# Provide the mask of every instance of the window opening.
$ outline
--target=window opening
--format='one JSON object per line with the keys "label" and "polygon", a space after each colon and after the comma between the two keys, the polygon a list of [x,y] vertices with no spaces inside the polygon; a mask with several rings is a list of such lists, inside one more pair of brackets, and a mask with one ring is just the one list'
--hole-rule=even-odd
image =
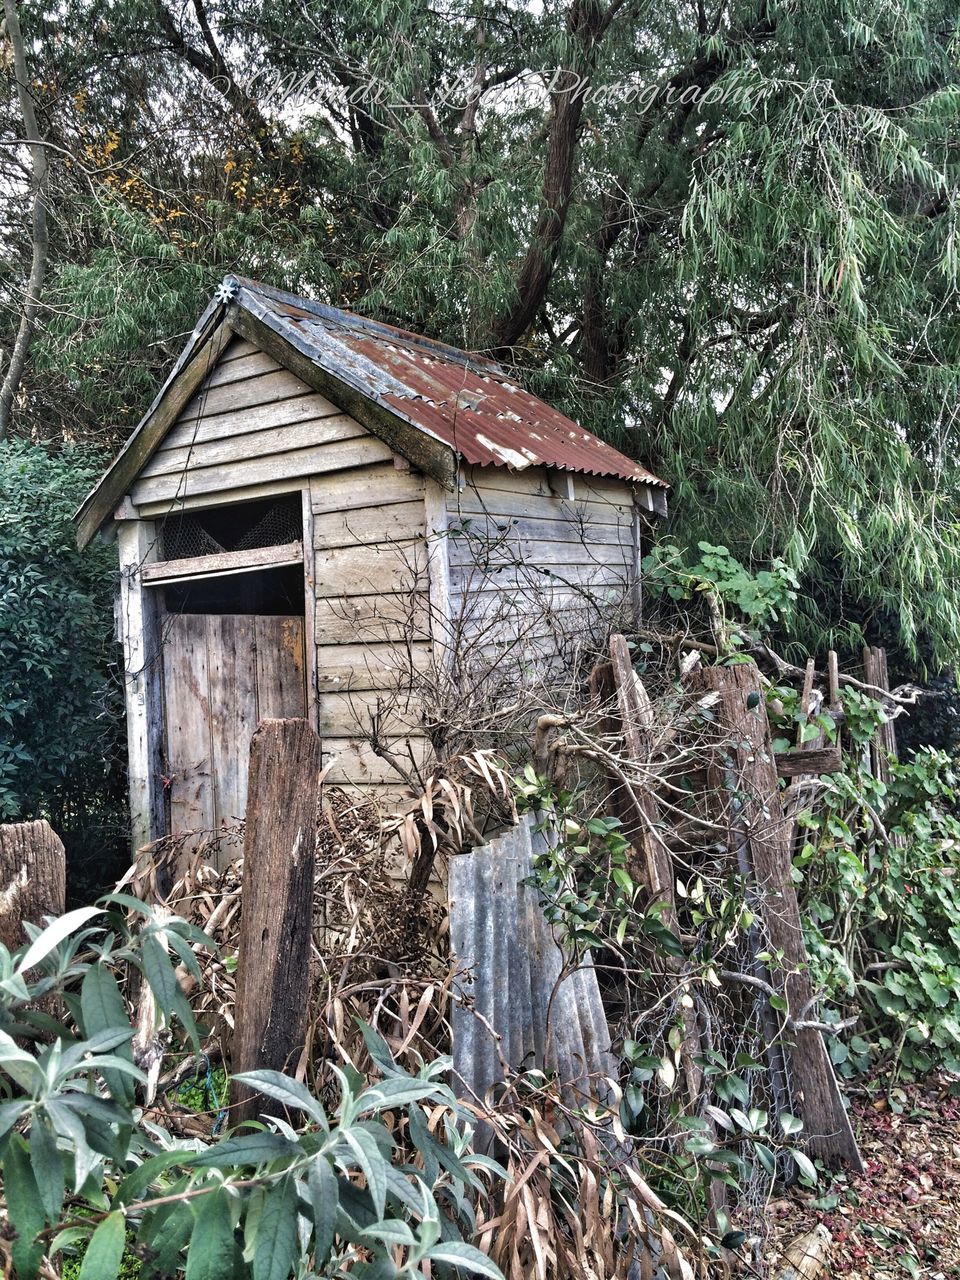
{"label": "window opening", "polygon": [[295,564],[226,575],[216,575],[178,583],[171,583],[163,587],[165,610],[170,613],[209,614],[291,615],[302,616],[306,613],[303,566]]}
{"label": "window opening", "polygon": [[303,532],[301,494],[293,493],[269,499],[196,510],[166,517],[162,529],[163,560],[174,560],[282,545],[302,540]]}

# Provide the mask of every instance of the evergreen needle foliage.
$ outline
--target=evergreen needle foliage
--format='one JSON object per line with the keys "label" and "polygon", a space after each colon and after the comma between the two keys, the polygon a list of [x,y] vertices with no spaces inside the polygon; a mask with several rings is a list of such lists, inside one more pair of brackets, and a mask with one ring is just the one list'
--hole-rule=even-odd
{"label": "evergreen needle foliage", "polygon": [[[748,569],[782,559],[803,583],[798,636],[817,649],[881,627],[942,663],[960,640],[958,489],[957,136],[960,107],[956,6],[946,0],[746,0],[679,6],[572,0],[535,5],[454,0],[437,7],[410,0],[370,6],[349,0],[309,0],[301,6],[210,0],[182,9],[159,0],[64,0],[53,28],[32,0],[22,12],[44,128],[53,147],[49,197],[53,210],[46,308],[19,409],[19,429],[63,438],[124,435],[224,269],[234,269],[470,347],[496,350],[527,383],[619,446],[651,463],[673,486],[673,535],[682,544],[723,541]],[[30,244],[10,235],[0,261],[7,334],[13,334]],[[1,151],[11,226],[25,198],[16,146]],[[2,126],[8,142],[22,133],[11,81]]]}

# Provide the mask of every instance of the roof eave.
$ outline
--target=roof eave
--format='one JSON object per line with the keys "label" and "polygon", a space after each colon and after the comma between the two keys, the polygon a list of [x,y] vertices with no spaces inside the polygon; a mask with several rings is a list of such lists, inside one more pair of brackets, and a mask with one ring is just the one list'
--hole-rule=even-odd
{"label": "roof eave", "polygon": [[231,330],[224,320],[225,309],[222,301],[215,297],[203,313],[185,347],[149,408],[105,473],[84,500],[73,517],[77,527],[77,544],[82,551],[111,517],[115,508],[155,451],[169,427],[192,397],[216,362],[231,336]]}

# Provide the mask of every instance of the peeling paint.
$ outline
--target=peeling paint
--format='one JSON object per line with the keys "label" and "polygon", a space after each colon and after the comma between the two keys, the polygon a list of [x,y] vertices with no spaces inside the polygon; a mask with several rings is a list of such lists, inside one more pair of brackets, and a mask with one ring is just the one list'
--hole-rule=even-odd
{"label": "peeling paint", "polygon": [[466,463],[524,468],[538,464],[579,473],[620,478],[632,483],[668,487],[647,470],[514,382],[498,364],[479,354],[466,352],[362,317],[290,296],[248,280],[241,280],[241,302],[271,313],[279,331],[288,330],[292,343],[335,376],[342,373],[358,391],[457,452]]}

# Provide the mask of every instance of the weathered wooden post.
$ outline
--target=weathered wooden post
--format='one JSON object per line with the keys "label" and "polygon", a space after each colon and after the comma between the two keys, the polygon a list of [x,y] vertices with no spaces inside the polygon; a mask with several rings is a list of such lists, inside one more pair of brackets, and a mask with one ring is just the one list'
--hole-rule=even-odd
{"label": "weathered wooden post", "polygon": [[[760,895],[759,909],[772,951],[783,954],[783,970],[769,974],[772,982],[782,988],[788,1011],[788,1053],[794,1106],[804,1122],[807,1150],[831,1163],[844,1158],[855,1171],[863,1172],[862,1160],[816,1017],[816,1001],[812,990],[795,885],[792,878],[790,826],[783,813],[778,782],[778,772],[758,669],[751,661],[730,666],[701,668],[691,676],[691,687],[719,695],[715,715],[725,734],[729,765],[712,764],[714,795],[727,795],[732,803],[727,815],[733,847],[741,841]],[[725,788],[730,773],[738,793]]]}
{"label": "weathered wooden post", "polygon": [[65,910],[65,847],[45,819],[23,823],[0,825],[0,941],[11,951],[23,945],[28,939],[23,927],[24,920],[41,926],[45,915],[60,916]]}
{"label": "weathered wooden post", "polygon": [[[317,735],[305,719],[262,720],[251,742],[242,885],[242,916],[240,929],[232,1068],[235,1073],[257,1069],[292,1070],[304,1041],[309,985],[320,746]],[[231,1124],[256,1115],[256,1093],[234,1084]]]}

